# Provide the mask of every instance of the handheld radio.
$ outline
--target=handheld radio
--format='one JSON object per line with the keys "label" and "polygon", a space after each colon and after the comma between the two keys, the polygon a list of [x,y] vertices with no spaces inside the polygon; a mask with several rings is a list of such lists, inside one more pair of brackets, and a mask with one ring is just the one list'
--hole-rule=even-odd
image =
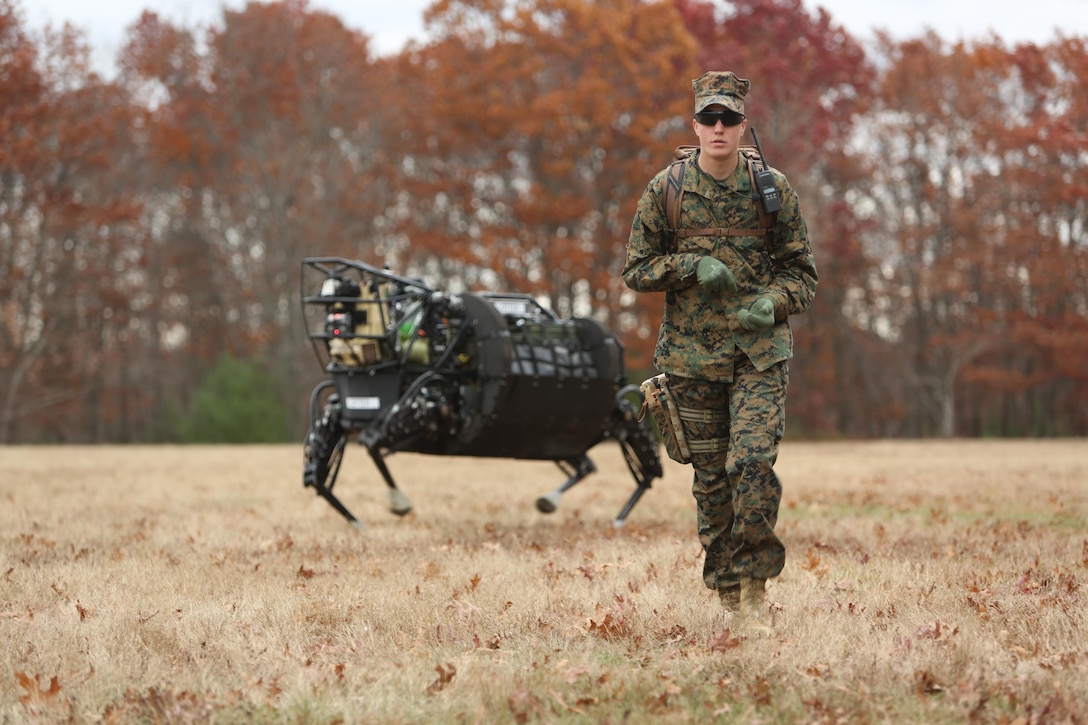
{"label": "handheld radio", "polygon": [[782,207],[780,195],[775,183],[774,175],[768,168],[768,164],[764,155],[754,127],[750,127],[754,142],[761,161],[762,168],[755,172],[753,176],[756,187],[764,212],[768,214],[780,211]]}

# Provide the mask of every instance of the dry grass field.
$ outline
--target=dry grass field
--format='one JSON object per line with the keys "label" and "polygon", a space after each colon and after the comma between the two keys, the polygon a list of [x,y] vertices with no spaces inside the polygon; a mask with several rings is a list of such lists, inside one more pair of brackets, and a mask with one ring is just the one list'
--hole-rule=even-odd
{"label": "dry grass field", "polygon": [[603,445],[591,453],[601,471],[566,494],[558,512],[546,517],[533,508],[534,498],[557,487],[564,477],[552,463],[395,455],[389,467],[417,508],[404,519],[387,513],[384,487],[362,447],[349,448],[337,490],[367,526],[353,529],[301,484],[301,447],[0,447],[0,723],[78,722],[133,723],[538,723],[1088,723],[1088,441],[829,442],[785,444],[778,468],[785,490],[779,530],[789,550],[786,570],[769,587],[776,632],[763,639],[730,630],[702,579],[688,469],[666,461],[666,472],[619,530],[610,524],[633,486],[615,446]]}

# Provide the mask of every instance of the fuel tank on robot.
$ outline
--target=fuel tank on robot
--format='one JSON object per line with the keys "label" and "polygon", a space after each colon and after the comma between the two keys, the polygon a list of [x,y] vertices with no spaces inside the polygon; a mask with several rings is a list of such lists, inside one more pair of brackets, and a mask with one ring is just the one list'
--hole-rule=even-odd
{"label": "fuel tank on robot", "polygon": [[456,452],[466,455],[508,457],[530,459],[556,459],[576,456],[600,440],[614,409],[616,392],[625,380],[621,347],[605,325],[588,318],[561,320],[538,306],[531,298],[511,295],[467,295],[475,312],[479,388],[482,394],[479,424],[465,430],[456,443]]}

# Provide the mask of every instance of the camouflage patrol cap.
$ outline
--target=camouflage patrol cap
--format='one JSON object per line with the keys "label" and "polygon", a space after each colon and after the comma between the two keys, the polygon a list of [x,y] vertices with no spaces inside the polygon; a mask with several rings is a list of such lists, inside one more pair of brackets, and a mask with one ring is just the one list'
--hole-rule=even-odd
{"label": "camouflage patrol cap", "polygon": [[737,113],[745,115],[743,99],[750,87],[750,80],[738,78],[732,71],[709,71],[691,82],[695,93],[695,113],[699,113],[707,107],[713,104],[720,104]]}

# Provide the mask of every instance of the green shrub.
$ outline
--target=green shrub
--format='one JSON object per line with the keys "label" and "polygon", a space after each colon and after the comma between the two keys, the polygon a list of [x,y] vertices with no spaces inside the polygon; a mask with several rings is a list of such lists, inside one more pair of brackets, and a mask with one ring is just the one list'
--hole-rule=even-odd
{"label": "green shrub", "polygon": [[182,439],[189,443],[273,443],[284,442],[288,412],[280,399],[280,392],[274,380],[254,362],[236,359],[224,353],[194,397],[189,415],[183,422],[181,428]]}

